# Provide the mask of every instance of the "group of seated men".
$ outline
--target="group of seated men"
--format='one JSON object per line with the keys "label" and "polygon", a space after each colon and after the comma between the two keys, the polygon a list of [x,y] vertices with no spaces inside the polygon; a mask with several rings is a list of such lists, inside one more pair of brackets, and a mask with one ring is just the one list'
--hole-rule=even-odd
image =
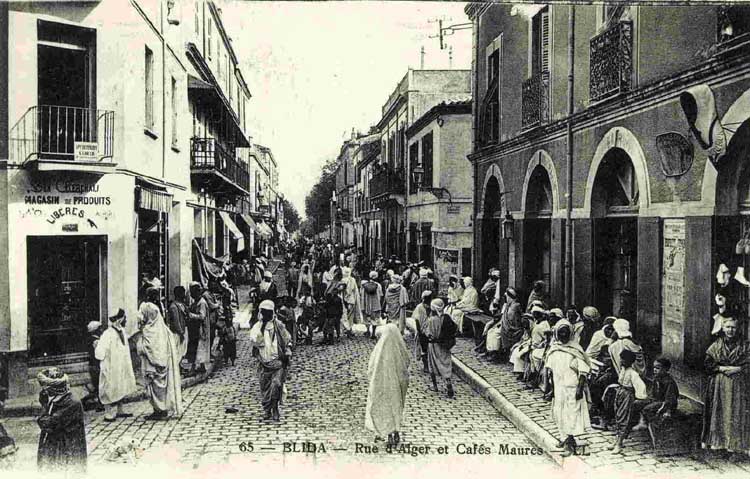
{"label": "group of seated men", "polygon": [[[631,430],[643,429],[659,418],[671,416],[677,408],[678,388],[669,371],[671,364],[667,358],[657,358],[648,377],[646,360],[642,347],[634,341],[628,320],[611,316],[602,319],[596,307],[586,306],[580,313],[574,304],[565,309],[547,307],[544,282],[537,281],[525,306],[521,305],[516,288],[509,287],[500,294],[495,293],[489,309],[492,318],[484,327],[481,340],[475,349],[485,359],[494,363],[510,362],[518,380],[524,382],[527,390],[542,388],[546,401],[552,401],[554,393],[554,379],[550,369],[545,366],[550,347],[558,343],[555,332],[559,322],[570,325],[571,337],[567,345],[578,350],[586,361],[585,384],[588,390],[590,416],[596,419],[592,424],[593,428],[616,430],[617,438],[611,449],[618,453]],[[461,332],[466,314],[481,312],[477,302],[477,293],[469,279],[464,278],[465,288],[462,297],[455,302],[452,315]]]}

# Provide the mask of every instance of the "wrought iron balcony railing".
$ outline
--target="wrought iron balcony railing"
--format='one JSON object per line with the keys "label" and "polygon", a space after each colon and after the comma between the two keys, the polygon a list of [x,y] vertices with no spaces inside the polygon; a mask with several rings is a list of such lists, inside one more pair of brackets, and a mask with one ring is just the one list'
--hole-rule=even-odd
{"label": "wrought iron balcony railing", "polygon": [[549,119],[549,72],[546,71],[537,73],[522,84],[522,128],[526,129],[548,123]]}
{"label": "wrought iron balcony railing", "polygon": [[393,170],[389,168],[385,168],[374,174],[369,184],[370,188],[370,197],[371,199],[380,197],[389,194],[394,194],[403,195],[405,191],[405,181],[403,173],[403,170]]}
{"label": "wrought iron balcony railing", "polygon": [[590,101],[597,101],[615,95],[629,91],[632,85],[632,72],[633,68],[632,55],[633,42],[632,35],[632,21],[621,21],[614,24],[590,40]]}
{"label": "wrought iron balcony railing", "polygon": [[224,147],[220,142],[213,138],[191,138],[191,170],[195,172],[212,171],[220,174],[247,193],[250,188],[249,172],[246,164],[237,161],[233,152],[233,148]]}
{"label": "wrought iron balcony railing", "polygon": [[113,157],[114,111],[51,105],[31,106],[12,128],[9,135],[10,145],[9,157],[12,162],[21,163],[32,160],[57,160],[102,162]]}

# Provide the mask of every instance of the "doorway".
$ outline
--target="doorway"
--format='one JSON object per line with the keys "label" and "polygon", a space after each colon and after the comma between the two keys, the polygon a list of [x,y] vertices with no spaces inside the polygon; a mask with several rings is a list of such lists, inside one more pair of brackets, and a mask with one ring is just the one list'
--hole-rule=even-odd
{"label": "doorway", "polygon": [[500,189],[498,181],[495,177],[491,177],[486,187],[485,193],[481,236],[482,241],[481,246],[480,271],[476,272],[477,276],[487,274],[490,269],[498,267],[500,262],[500,216],[502,212]]}
{"label": "doorway", "polygon": [[27,274],[29,331],[30,343],[29,349],[30,359],[37,364],[44,364],[50,361],[54,362],[62,356],[79,356],[82,360],[88,348],[87,324],[92,321],[102,321],[102,298],[106,297],[104,282],[106,275],[106,236],[28,236],[27,241]]}
{"label": "doorway", "polygon": [[553,208],[552,188],[548,172],[543,166],[537,165],[533,170],[528,182],[524,228],[524,244],[523,287],[525,291],[530,292],[534,282],[538,280],[544,281],[549,292],[551,284],[551,219]]}

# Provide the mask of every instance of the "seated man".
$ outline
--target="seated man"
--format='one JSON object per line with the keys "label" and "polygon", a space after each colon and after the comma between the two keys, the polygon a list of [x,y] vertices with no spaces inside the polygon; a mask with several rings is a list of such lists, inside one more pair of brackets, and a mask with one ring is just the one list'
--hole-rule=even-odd
{"label": "seated man", "polygon": [[460,301],[454,306],[453,311],[452,318],[457,325],[459,331],[463,331],[463,322],[465,313],[477,312],[480,311],[478,305],[478,293],[476,289],[473,285],[473,281],[471,277],[464,277],[463,280],[465,288]]}
{"label": "seated man", "polygon": [[539,384],[544,366],[544,355],[549,345],[549,340],[552,334],[552,330],[544,310],[537,305],[532,308],[532,315],[534,323],[531,327],[529,370],[527,377],[527,389],[535,389]]}
{"label": "seated man", "polygon": [[492,362],[500,362],[507,359],[510,352],[511,347],[521,339],[524,329],[521,314],[521,306],[517,299],[517,294],[514,288],[510,287],[505,290],[505,303],[502,308],[500,315],[499,321],[493,321],[487,324],[484,331],[484,335],[486,338],[486,358]]}

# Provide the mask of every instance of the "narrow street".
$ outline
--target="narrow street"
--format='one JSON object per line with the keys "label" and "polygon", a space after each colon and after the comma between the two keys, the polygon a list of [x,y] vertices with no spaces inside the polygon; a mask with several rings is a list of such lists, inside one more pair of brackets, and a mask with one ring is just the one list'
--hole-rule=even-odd
{"label": "narrow street", "polygon": [[[186,410],[181,418],[168,421],[145,422],[143,417],[152,411],[147,400],[128,405],[134,417],[111,423],[104,422],[102,413],[87,412],[86,428],[91,468],[112,464],[108,458],[113,447],[132,441],[145,452],[139,463],[157,462],[168,456],[189,469],[218,464],[239,464],[262,459],[264,467],[270,462],[293,463],[312,461],[317,464],[349,461],[381,463],[394,460],[402,466],[407,461],[428,461],[434,464],[442,458],[453,461],[473,457],[472,467],[480,466],[479,455],[488,461],[552,467],[554,463],[545,456],[511,455],[512,448],[532,448],[533,444],[509,421],[503,417],[484,399],[459,380],[455,380],[456,396],[452,401],[446,397],[442,385],[439,395],[428,390],[429,377],[413,362],[401,437],[404,447],[388,453],[383,442],[375,442],[374,434],[364,428],[367,388],[367,365],[374,341],[361,335],[328,347],[317,345],[297,347],[291,369],[286,403],[282,407],[282,421],[277,424],[262,421],[255,359],[251,357],[248,330],[241,330],[238,341],[238,360],[235,366],[221,366],[206,383],[184,390],[183,395]],[[32,418],[14,418],[6,421],[6,426],[19,443],[20,448],[16,465],[21,469],[34,468],[38,430]],[[283,291],[283,270],[279,269],[276,274],[279,290]],[[367,447],[378,446],[377,453]],[[228,412],[226,408],[235,408],[237,412]],[[443,446],[447,454],[438,452]]]}

